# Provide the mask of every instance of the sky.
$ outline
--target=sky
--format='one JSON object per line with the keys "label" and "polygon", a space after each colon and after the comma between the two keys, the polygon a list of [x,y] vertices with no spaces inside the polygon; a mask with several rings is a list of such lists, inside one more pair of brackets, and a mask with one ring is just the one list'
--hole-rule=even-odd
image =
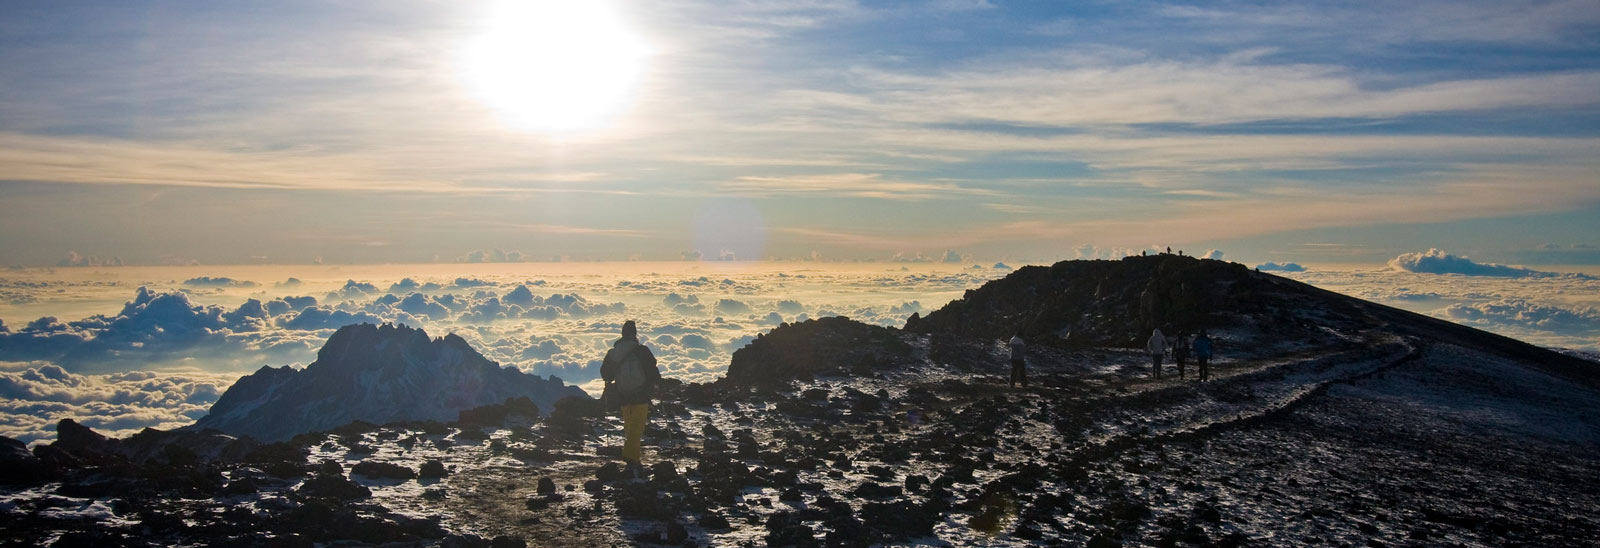
{"label": "sky", "polygon": [[956,255],[970,262],[1053,262],[1092,249],[1103,256],[1168,245],[1249,262],[1370,263],[1437,248],[1483,261],[1525,265],[1600,265],[1600,4],[1590,1],[1260,2],[730,1],[583,2],[5,2],[0,13],[0,264],[406,264],[468,260],[886,259]]}

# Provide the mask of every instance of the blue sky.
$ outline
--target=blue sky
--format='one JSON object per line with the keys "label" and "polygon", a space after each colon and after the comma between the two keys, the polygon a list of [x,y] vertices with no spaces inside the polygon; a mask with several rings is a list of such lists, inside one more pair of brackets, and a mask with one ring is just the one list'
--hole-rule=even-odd
{"label": "blue sky", "polygon": [[[476,249],[512,249],[540,259],[676,259],[688,251],[745,258],[879,259],[954,250],[976,261],[1053,261],[1090,245],[1106,252],[1172,245],[1246,261],[1381,262],[1400,253],[1438,247],[1486,260],[1532,264],[1600,264],[1600,5],[1593,2],[1172,3],[1168,2],[783,2],[616,2],[594,12],[470,2],[7,2],[0,16],[0,263],[52,265],[70,252],[121,257],[128,263],[375,262],[451,261]],[[555,130],[530,118],[591,110],[604,113]],[[482,70],[511,81],[483,84]]]}

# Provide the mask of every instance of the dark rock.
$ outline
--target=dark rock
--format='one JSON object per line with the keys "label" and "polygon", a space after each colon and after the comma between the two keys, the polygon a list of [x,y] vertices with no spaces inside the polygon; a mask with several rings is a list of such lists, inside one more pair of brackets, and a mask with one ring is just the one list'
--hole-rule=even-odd
{"label": "dark rock", "polygon": [[229,482],[221,492],[226,495],[239,495],[254,494],[260,490],[260,485],[254,478],[245,477]]}
{"label": "dark rock", "polygon": [[930,484],[929,480],[925,475],[916,474],[907,476],[904,484],[906,492],[913,493],[919,492]]}
{"label": "dark rock", "polygon": [[660,461],[650,467],[651,478],[653,482],[660,484],[667,484],[675,481],[681,478],[681,476],[673,463],[669,461]]}
{"label": "dark rock", "polygon": [[863,505],[860,514],[862,521],[870,528],[878,532],[886,538],[893,540],[932,536],[934,526],[943,519],[940,513],[903,499],[890,502],[869,502]]}
{"label": "dark rock", "polygon": [[536,493],[543,496],[551,495],[556,493],[556,487],[554,481],[549,477],[541,477],[537,483]]}
{"label": "dark rock", "polygon": [[84,455],[105,454],[114,452],[114,441],[69,418],[60,420],[57,425],[57,440],[52,446],[77,454]]}
{"label": "dark rock", "polygon": [[768,532],[765,538],[768,547],[795,547],[799,548],[819,546],[814,531],[789,512],[777,512],[767,518],[765,525]]}
{"label": "dark rock", "polygon": [[374,432],[379,430],[379,425],[363,420],[354,420],[329,430],[328,433],[344,438],[355,440],[359,440],[363,434]]}
{"label": "dark rock", "polygon": [[866,369],[869,373],[873,369],[896,366],[906,361],[911,349],[893,330],[861,323],[842,317],[829,317],[780,326],[735,352],[727,371],[726,382],[740,386],[761,385],[772,386],[830,371]]}
{"label": "dark rock", "polygon": [[[282,478],[291,478],[303,476],[306,472],[306,461],[310,452],[304,447],[288,443],[275,443],[257,446],[240,459],[245,463],[255,465],[272,476]],[[342,468],[338,473],[343,474]]]}
{"label": "dark rock", "polygon": [[490,548],[527,548],[527,544],[525,540],[519,537],[505,535],[493,537],[493,539],[490,544]]}
{"label": "dark rock", "polygon": [[305,497],[326,498],[338,500],[348,500],[366,498],[372,496],[369,489],[342,476],[323,474],[316,474],[301,485],[296,492]]}
{"label": "dark rock", "polygon": [[886,485],[870,482],[864,482],[853,491],[854,496],[865,498],[882,498],[897,497],[902,495],[902,487],[895,485]]}
{"label": "dark rock", "polygon": [[666,527],[665,541],[669,544],[683,544],[688,538],[688,534],[687,530],[683,524],[676,520],[667,522]]}
{"label": "dark rock", "polygon": [[51,445],[40,445],[35,447],[32,452],[41,465],[51,470],[70,470],[82,468],[87,465],[84,460],[63,449],[58,448]]}
{"label": "dark rock", "polygon": [[728,520],[719,514],[714,513],[710,513],[698,519],[698,525],[706,530],[716,532],[721,532],[731,530],[731,525]]}
{"label": "dark rock", "polygon": [[611,482],[623,479],[626,474],[616,462],[608,462],[596,469],[595,474],[596,479],[603,482]]}
{"label": "dark rock", "polygon": [[375,479],[391,479],[408,480],[417,478],[416,472],[407,467],[393,463],[370,461],[362,461],[351,468],[352,475],[359,475]]}
{"label": "dark rock", "polygon": [[701,432],[703,437],[708,440],[722,440],[726,439],[725,434],[713,424],[707,423],[702,428]]}
{"label": "dark rock", "polygon": [[670,502],[659,497],[655,489],[647,484],[641,483],[623,483],[614,493],[614,504],[619,515],[663,521],[674,519],[678,513],[678,508]]}
{"label": "dark rock", "polygon": [[529,418],[539,417],[540,408],[531,400],[524,396],[508,398],[504,403],[491,404],[471,409],[463,410],[458,413],[457,422],[466,425],[483,426],[502,425],[509,416],[519,416]]}
{"label": "dark rock", "polygon": [[447,476],[448,472],[442,462],[437,459],[428,459],[420,468],[418,472],[418,478],[423,479],[439,479]]}
{"label": "dark rock", "polygon": [[26,486],[37,485],[50,481],[57,476],[56,469],[48,465],[27,449],[26,445],[20,441],[7,437],[0,436],[0,485]]}
{"label": "dark rock", "polygon": [[1104,533],[1093,535],[1086,545],[1086,548],[1119,548],[1123,545],[1112,537]]}

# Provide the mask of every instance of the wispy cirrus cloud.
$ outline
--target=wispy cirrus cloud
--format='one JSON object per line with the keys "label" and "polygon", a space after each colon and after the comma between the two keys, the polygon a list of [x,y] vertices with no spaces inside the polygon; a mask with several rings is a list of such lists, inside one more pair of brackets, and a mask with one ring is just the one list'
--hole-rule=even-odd
{"label": "wispy cirrus cloud", "polygon": [[877,173],[842,173],[829,174],[786,176],[744,176],[718,186],[720,191],[750,196],[809,195],[915,201],[943,198],[982,196],[995,196],[997,192],[989,189],[964,187],[956,183],[903,181],[885,177]]}

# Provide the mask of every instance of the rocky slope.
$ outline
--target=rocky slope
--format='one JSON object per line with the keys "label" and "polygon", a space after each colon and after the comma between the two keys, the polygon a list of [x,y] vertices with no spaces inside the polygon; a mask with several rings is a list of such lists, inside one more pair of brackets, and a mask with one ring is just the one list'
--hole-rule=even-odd
{"label": "rocky slope", "polygon": [[570,396],[587,397],[579,388],[500,366],[486,359],[461,338],[452,334],[431,340],[424,331],[403,326],[355,324],[337,330],[318,353],[317,359],[303,370],[267,367],[240,379],[221,396],[209,412],[194,425],[195,429],[212,429],[274,442],[302,433],[327,430],[358,420],[381,424],[409,420],[452,420],[462,411],[522,396],[548,410],[557,399]]}

